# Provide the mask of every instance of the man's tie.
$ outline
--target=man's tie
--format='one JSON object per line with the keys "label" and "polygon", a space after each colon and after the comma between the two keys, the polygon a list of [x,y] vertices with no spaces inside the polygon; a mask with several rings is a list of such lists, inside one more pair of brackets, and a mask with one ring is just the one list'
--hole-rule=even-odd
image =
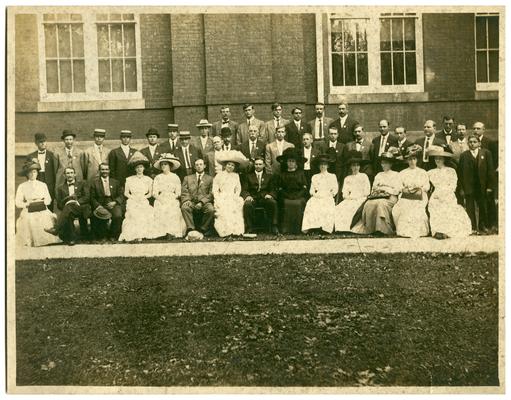
{"label": "man's tie", "polygon": [[380,146],[379,153],[378,155],[381,156],[381,155],[384,151],[385,147],[385,137],[383,136],[381,136]]}
{"label": "man's tie", "polygon": [[102,152],[102,147],[100,146],[99,148],[98,146],[99,158],[102,163],[103,159]]}
{"label": "man's tie", "polygon": [[322,139],[323,139],[323,126],[322,119],[320,119],[319,122],[319,138]]}
{"label": "man's tie", "polygon": [[38,151],[38,154],[44,154],[47,152],[43,151]]}
{"label": "man's tie", "polygon": [[73,157],[72,154],[71,150],[67,150],[68,165],[71,166],[72,164]]}
{"label": "man's tie", "polygon": [[261,173],[259,173],[257,174],[258,184],[258,191],[262,190],[261,189]]}
{"label": "man's tie", "polygon": [[191,168],[191,164],[188,148],[189,147],[185,148],[186,167],[187,169]]}
{"label": "man's tie", "polygon": [[250,152],[250,157],[253,159],[255,156],[255,147],[256,147],[254,142],[250,142],[251,149]]}
{"label": "man's tie", "polygon": [[428,152],[427,151],[430,145],[430,139],[431,138],[427,137],[425,143],[423,154],[423,160],[424,162],[428,162],[429,160]]}
{"label": "man's tie", "polygon": [[201,174],[198,174],[197,177],[197,186],[200,186],[201,180]]}

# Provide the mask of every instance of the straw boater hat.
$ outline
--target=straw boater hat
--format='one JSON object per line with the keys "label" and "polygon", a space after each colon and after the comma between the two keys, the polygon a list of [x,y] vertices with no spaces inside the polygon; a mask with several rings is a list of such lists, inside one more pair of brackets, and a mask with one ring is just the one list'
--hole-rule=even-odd
{"label": "straw boater hat", "polygon": [[177,170],[181,165],[179,159],[175,157],[172,153],[162,153],[160,157],[153,165],[156,168],[160,170],[162,169],[161,167],[161,163],[164,162],[169,162],[171,171]]}
{"label": "straw boater hat", "polygon": [[180,140],[185,139],[190,139],[191,137],[191,135],[189,131],[180,131],[179,134],[179,138]]}
{"label": "straw boater hat", "polygon": [[138,165],[143,164],[141,165],[147,166],[149,165],[149,161],[147,157],[139,151],[136,151],[133,155],[128,162],[128,165],[134,168]]}
{"label": "straw boater hat", "polygon": [[366,164],[370,162],[371,161],[363,159],[363,156],[361,152],[357,151],[352,151],[348,154],[348,158],[347,165],[349,166],[352,164],[357,163],[360,165]]}
{"label": "straw boater hat", "polygon": [[229,151],[224,151],[215,156],[218,162],[223,165],[228,162],[232,162],[239,165],[239,167],[244,168],[249,165],[249,161],[244,154],[239,151],[235,150],[227,150]]}
{"label": "straw boater hat", "polygon": [[121,137],[125,136],[126,137],[132,137],[132,132],[129,130],[121,130],[120,135]]}
{"label": "straw boater hat", "polygon": [[453,154],[445,150],[445,148],[441,146],[435,145],[433,145],[429,147],[427,152],[428,156],[433,157],[443,157],[452,158]]}
{"label": "straw boater hat", "polygon": [[30,159],[26,161],[22,167],[21,171],[17,174],[20,176],[27,176],[28,173],[32,170],[38,170],[38,172],[41,168],[40,164],[38,163],[37,159]]}
{"label": "straw boater hat", "polygon": [[152,127],[147,131],[146,136],[147,137],[151,135],[156,135],[159,139],[160,137],[160,135],[157,129]]}
{"label": "straw boater hat", "polygon": [[106,133],[106,131],[105,129],[101,129],[98,128],[94,129],[93,135],[94,137],[99,136],[105,137]]}
{"label": "straw boater hat", "polygon": [[70,130],[67,130],[67,129],[62,132],[61,139],[63,140],[66,138],[64,137],[70,136],[74,136],[72,137],[76,138],[76,134]]}
{"label": "straw boater hat", "polygon": [[169,131],[177,131],[179,130],[179,126],[178,124],[170,123],[167,126]]}
{"label": "straw boater hat", "polygon": [[206,119],[201,119],[197,125],[196,126],[197,128],[206,127],[212,127],[212,124]]}
{"label": "straw boater hat", "polygon": [[93,211],[93,215],[97,218],[103,220],[108,220],[112,218],[112,215],[109,210],[100,205]]}
{"label": "straw boater hat", "polygon": [[305,163],[308,159],[304,157],[294,148],[289,148],[285,150],[284,150],[282,155],[279,156],[275,159],[280,163],[286,163],[288,159],[293,159],[297,161],[297,163]]}

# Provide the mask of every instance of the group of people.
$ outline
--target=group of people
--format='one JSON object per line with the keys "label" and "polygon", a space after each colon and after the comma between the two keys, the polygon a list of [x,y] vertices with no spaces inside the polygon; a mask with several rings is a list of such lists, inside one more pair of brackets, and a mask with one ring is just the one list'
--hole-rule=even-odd
{"label": "group of people", "polygon": [[[158,130],[151,128],[146,132],[147,146],[139,150],[131,147],[132,131],[121,130],[119,147],[109,150],[104,145],[106,130],[94,129],[94,145],[82,151],[75,144],[76,133],[68,130],[62,132],[63,147],[53,152],[47,149],[46,136],[40,133],[35,134],[36,151],[28,155],[21,173],[28,179],[17,188],[15,205],[22,210],[17,223],[17,236],[23,245],[38,246],[63,241],[71,245],[80,239],[135,241],[158,238],[180,238],[201,239],[204,235],[237,236],[263,229],[275,234],[351,232],[359,234],[394,235],[409,237],[433,236],[437,238],[462,237],[496,227],[497,143],[484,136],[484,123],[476,122],[467,138],[465,123],[455,125],[452,117],[444,117],[442,130],[437,131],[435,121],[427,120],[424,125],[424,136],[414,142],[408,141],[405,127],[397,126],[391,133],[388,120],[379,121],[379,135],[369,142],[363,126],[348,114],[348,103],[338,105],[339,118],[334,120],[324,116],[324,104],[315,104],[316,119],[306,123],[302,121],[303,110],[295,106],[291,122],[282,118],[282,105],[272,104],[273,119],[266,122],[255,119],[255,107],[249,103],[242,107],[247,120],[240,124],[231,120],[229,107],[221,107],[221,120],[212,124],[203,118],[197,125],[199,136],[180,130],[178,124],[168,124],[168,138],[161,142]],[[79,224],[79,235],[75,226],[75,219]]]}

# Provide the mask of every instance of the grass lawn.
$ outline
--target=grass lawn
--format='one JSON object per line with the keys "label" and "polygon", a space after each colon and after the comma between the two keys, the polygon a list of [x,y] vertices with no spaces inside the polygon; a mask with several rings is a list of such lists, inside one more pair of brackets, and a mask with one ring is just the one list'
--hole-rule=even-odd
{"label": "grass lawn", "polygon": [[437,255],[407,254],[356,254],[303,256],[294,255],[72,259],[16,262],[17,356],[17,385],[125,385],[158,386],[187,385],[295,386],[498,385],[498,254]]}

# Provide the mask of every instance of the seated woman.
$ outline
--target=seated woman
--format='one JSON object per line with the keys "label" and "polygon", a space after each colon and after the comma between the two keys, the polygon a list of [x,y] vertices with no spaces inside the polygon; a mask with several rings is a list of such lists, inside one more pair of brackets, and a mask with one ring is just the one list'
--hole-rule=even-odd
{"label": "seated woman", "polygon": [[288,148],[276,159],[280,164],[281,172],[275,176],[274,186],[279,200],[279,213],[281,220],[281,233],[286,234],[290,233],[293,234],[300,233],[302,228],[303,215],[307,196],[307,181],[303,171],[303,164],[307,160],[298,153],[294,148]]}
{"label": "seated woman", "polygon": [[222,165],[223,170],[214,177],[213,182],[212,191],[214,199],[215,217],[214,226],[219,236],[224,237],[232,235],[242,235],[245,229],[243,215],[243,208],[244,202],[241,196],[241,184],[239,176],[237,172],[240,168],[246,168],[248,165],[248,160],[241,152],[234,150],[229,150],[220,153],[217,157],[217,161]]}
{"label": "seated woman", "polygon": [[181,165],[179,159],[175,157],[170,153],[165,153],[154,163],[154,167],[162,172],[155,176],[152,188],[152,192],[154,199],[154,214],[155,220],[154,224],[157,237],[166,236],[168,240],[173,237],[179,238],[183,237],[186,231],[186,225],[180,208],[181,184],[179,177],[171,171],[177,170]]}
{"label": "seated woman", "polygon": [[389,152],[384,152],[381,156],[381,164],[383,171],[378,173],[374,180],[372,191],[364,205],[360,219],[353,228],[353,233],[366,234],[389,235],[394,234],[394,224],[392,218],[392,209],[396,203],[402,186],[399,173],[391,169],[392,165],[395,160],[393,153]]}
{"label": "seated woman", "polygon": [[306,205],[303,218],[302,227],[302,232],[307,233],[312,229],[320,229],[325,232],[332,233],[334,225],[335,203],[334,198],[338,191],[338,184],[336,175],[328,172],[328,168],[331,163],[336,161],[331,159],[328,155],[322,154],[315,158],[313,162],[319,166],[319,173],[312,176],[310,191],[311,196]]}
{"label": "seated woman", "polygon": [[351,231],[351,226],[354,215],[370,193],[370,184],[368,176],[364,173],[360,172],[361,165],[370,162],[367,160],[363,160],[361,152],[352,151],[349,156],[348,165],[351,170],[351,175],[346,176],[344,180],[342,192],[343,199],[336,207],[334,221],[335,231],[342,232],[347,232]]}
{"label": "seated woman", "polygon": [[59,243],[62,241],[50,232],[54,230],[56,221],[56,215],[51,212],[47,207],[50,205],[52,200],[46,184],[37,180],[38,172],[41,168],[39,164],[36,160],[28,160],[19,174],[26,177],[27,181],[20,184],[16,191],[15,200],[16,207],[22,210],[16,224],[16,231],[17,243],[24,246],[42,246],[55,243]]}
{"label": "seated woman", "polygon": [[421,150],[420,146],[415,145],[408,148],[404,157],[408,163],[408,167],[400,172],[400,176],[402,184],[401,195],[397,203],[392,210],[392,214],[396,228],[397,236],[416,238],[429,235],[429,224],[426,212],[426,208],[428,201],[428,192],[430,187],[428,174],[424,169],[417,167],[417,151]]}
{"label": "seated woman", "polygon": [[158,233],[155,227],[154,212],[153,207],[149,204],[149,199],[152,195],[152,179],[144,174],[145,167],[149,165],[148,158],[138,151],[133,154],[127,165],[134,170],[135,174],[126,178],[124,195],[127,198],[125,218],[122,225],[122,231],[119,237],[119,241],[140,241],[143,239],[151,239],[157,237]]}
{"label": "seated woman", "polygon": [[429,157],[434,157],[436,168],[429,170],[428,173],[430,181],[434,189],[429,200],[428,208],[430,216],[431,235],[438,239],[443,239],[447,237],[459,238],[468,237],[471,233],[471,222],[467,213],[463,207],[457,203],[455,192],[457,185],[457,174],[454,169],[446,165],[446,160],[453,158],[453,154],[446,151],[440,146],[430,146],[428,153]]}

